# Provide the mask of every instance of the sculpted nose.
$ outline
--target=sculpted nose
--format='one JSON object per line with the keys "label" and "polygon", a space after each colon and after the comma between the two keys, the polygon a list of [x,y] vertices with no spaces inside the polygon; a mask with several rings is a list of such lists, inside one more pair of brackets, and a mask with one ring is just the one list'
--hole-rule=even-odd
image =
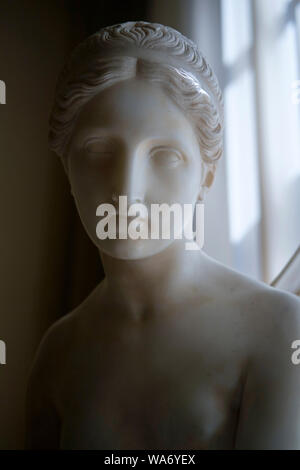
{"label": "sculpted nose", "polygon": [[116,168],[114,181],[112,198],[114,202],[118,202],[118,196],[127,196],[127,201],[129,205],[133,203],[139,203],[143,202],[144,197],[143,184],[143,177],[141,167],[137,158],[134,158],[134,156],[125,157],[120,159],[119,163]]}

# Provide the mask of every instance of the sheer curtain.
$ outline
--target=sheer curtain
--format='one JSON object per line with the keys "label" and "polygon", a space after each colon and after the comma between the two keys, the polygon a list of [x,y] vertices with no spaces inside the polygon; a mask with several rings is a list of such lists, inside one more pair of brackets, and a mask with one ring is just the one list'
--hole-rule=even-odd
{"label": "sheer curtain", "polygon": [[236,267],[270,282],[279,272],[299,245],[300,233],[300,109],[297,97],[299,74],[300,1],[290,0],[221,0],[223,49],[222,58],[226,71],[226,81],[224,89],[227,127],[225,134],[229,206],[230,238],[235,256]]}
{"label": "sheer curtain", "polygon": [[205,214],[205,240],[204,249],[212,256],[240,271],[269,283],[277,276],[299,246],[300,236],[300,0],[191,0],[187,2],[177,0],[171,2],[168,10],[166,2],[153,1],[152,20],[167,24],[178,29],[195,41],[206,56],[217,74],[224,94],[225,113],[224,157],[217,171],[216,184],[208,195]]}

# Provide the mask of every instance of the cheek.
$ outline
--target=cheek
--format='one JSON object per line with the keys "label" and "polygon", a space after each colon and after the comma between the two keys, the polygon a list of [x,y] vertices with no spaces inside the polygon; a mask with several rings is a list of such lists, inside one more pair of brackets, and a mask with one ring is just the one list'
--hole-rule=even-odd
{"label": "cheek", "polygon": [[96,206],[103,201],[109,179],[107,176],[107,172],[100,167],[99,163],[90,161],[85,155],[78,154],[76,155],[72,155],[69,162],[69,177],[73,192],[74,195],[79,205],[88,205],[92,211],[96,210]]}
{"label": "cheek", "polygon": [[92,165],[87,164],[87,160],[76,158],[73,155],[69,162],[69,180],[71,185],[75,203],[78,212],[82,223],[91,239],[95,242],[97,242],[96,235],[96,227],[98,220],[96,213],[97,207],[104,202],[109,202],[106,195],[107,189],[107,179],[101,172],[96,170]]}
{"label": "cheek", "polygon": [[157,202],[166,202],[173,203],[171,202],[188,203],[194,203],[197,197],[200,187],[201,176],[200,169],[197,165],[188,165],[184,166],[158,173],[160,175],[150,173],[148,179],[148,199]]}

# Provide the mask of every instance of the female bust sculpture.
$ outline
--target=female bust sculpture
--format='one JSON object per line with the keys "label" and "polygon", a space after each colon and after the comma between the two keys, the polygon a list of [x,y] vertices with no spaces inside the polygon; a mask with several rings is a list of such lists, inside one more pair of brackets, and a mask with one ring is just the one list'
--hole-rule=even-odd
{"label": "female bust sculpture", "polygon": [[172,28],[145,22],[127,22],[102,29],[76,48],[59,79],[51,119],[50,145],[61,157],[82,222],[88,234],[99,250],[106,277],[77,308],[52,326],[42,341],[32,371],[28,391],[27,424],[27,441],[30,448],[112,449],[222,449],[245,448],[300,448],[300,371],[291,361],[291,343],[300,336],[299,303],[297,298],[249,278],[222,265],[209,257],[201,250],[186,250],[184,239],[99,239],[96,234],[98,205],[105,203],[116,205],[119,196],[127,196],[128,203],[159,204],[196,204],[203,201],[206,190],[211,186],[218,161],[222,153],[223,108],[221,92],[211,68],[192,42]]}

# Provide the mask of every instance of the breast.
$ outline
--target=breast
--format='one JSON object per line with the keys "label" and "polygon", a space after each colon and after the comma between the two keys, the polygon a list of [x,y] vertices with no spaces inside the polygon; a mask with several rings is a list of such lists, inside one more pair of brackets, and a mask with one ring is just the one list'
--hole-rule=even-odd
{"label": "breast", "polygon": [[236,409],[232,404],[233,395],[217,387],[192,378],[188,380],[184,376],[175,381],[166,376],[143,387],[138,385],[139,380],[132,381],[128,376],[128,384],[120,380],[118,388],[114,388],[95,395],[91,392],[89,400],[74,401],[66,411],[63,424],[61,442],[62,448],[83,449],[180,449],[223,448],[232,446],[236,421]]}
{"label": "breast", "polygon": [[63,419],[61,442],[62,448],[85,449],[177,449],[230,448],[233,444],[241,393],[241,377],[242,363],[229,354],[226,342],[218,344],[218,349],[210,347],[212,343],[199,339],[199,334],[195,337],[184,329],[178,327],[179,333],[171,335],[170,329],[158,335],[150,334],[142,339],[137,346],[131,338],[123,347],[119,345],[98,351],[95,355],[84,355],[85,359],[80,359],[78,366],[68,369],[79,371],[67,380],[73,391],[64,394]]}

